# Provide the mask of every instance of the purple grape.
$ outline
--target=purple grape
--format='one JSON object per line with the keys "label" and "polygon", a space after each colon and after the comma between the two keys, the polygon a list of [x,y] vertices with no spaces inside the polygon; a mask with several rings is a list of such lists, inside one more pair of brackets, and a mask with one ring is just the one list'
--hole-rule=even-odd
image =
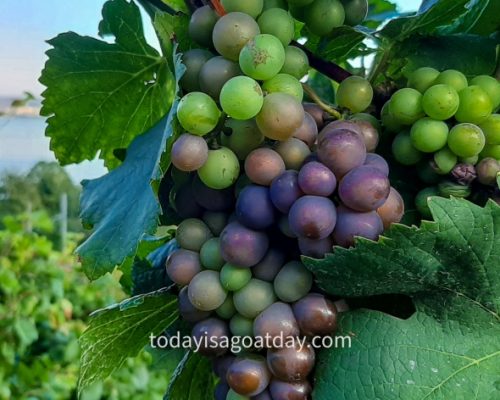
{"label": "purple grape", "polygon": [[271,200],[269,188],[263,186],[251,185],[243,189],[239,195],[236,205],[236,214],[238,221],[249,228],[259,230],[267,228],[274,223],[275,215],[275,211]]}
{"label": "purple grape", "polygon": [[265,233],[249,229],[237,222],[232,222],[224,229],[220,236],[222,257],[225,261],[241,267],[250,267],[255,265],[262,260],[268,249],[269,243],[269,239]]}
{"label": "purple grape", "polygon": [[203,311],[198,309],[193,305],[189,299],[188,294],[188,287],[185,287],[180,290],[178,297],[179,312],[184,321],[195,323],[205,319],[209,317],[211,313],[210,311]]}
{"label": "purple grape", "polygon": [[400,222],[404,214],[405,209],[403,200],[401,196],[397,190],[391,187],[389,196],[382,206],[377,209],[378,214],[382,220],[384,227],[384,229],[388,229],[392,223],[396,223]]}
{"label": "purple grape", "polygon": [[304,103],[303,106],[306,113],[312,116],[314,120],[317,125],[318,129],[322,129],[324,125],[324,119],[325,113],[322,108],[315,103]]}
{"label": "purple grape", "polygon": [[308,156],[304,161],[303,165],[305,165],[310,162],[317,161],[315,162],[319,162],[319,160],[318,156],[316,152],[314,152],[309,155]]}
{"label": "purple grape", "polygon": [[336,129],[327,133],[319,139],[318,148],[317,153],[320,161],[333,171],[337,179],[340,179],[349,171],[363,164],[366,158],[366,147],[363,139],[360,134],[350,130],[344,129]]}
{"label": "purple grape", "polygon": [[167,274],[172,281],[179,285],[184,286],[189,284],[193,277],[201,271],[200,257],[198,253],[190,250],[179,249],[169,255],[166,262],[166,270]]}
{"label": "purple grape", "polygon": [[294,341],[295,346],[293,347],[286,346],[280,349],[270,349],[267,353],[267,364],[272,374],[277,378],[286,382],[297,382],[304,381],[311,372],[315,364],[315,353],[313,347],[307,343],[302,347],[299,341]]}
{"label": "purple grape", "polygon": [[192,335],[196,343],[200,343],[199,353],[206,356],[220,356],[228,351],[227,344],[227,339],[229,336],[229,329],[227,323],[217,318],[209,318],[199,322],[192,328]]}
{"label": "purple grape", "polygon": [[263,392],[256,396],[251,397],[251,400],[273,400],[271,396],[269,391],[267,390],[263,391]]}
{"label": "purple grape", "polygon": [[298,172],[293,170],[289,170],[284,172],[273,180],[270,190],[271,201],[278,210],[283,213],[288,213],[291,207],[296,200],[303,195],[298,183]]}
{"label": "purple grape", "polygon": [[343,206],[339,206],[337,209],[337,223],[333,235],[334,240],[336,244],[345,247],[349,247],[354,245],[354,237],[358,236],[373,240],[377,240],[379,236],[384,230],[382,221],[376,211],[364,212],[358,212]]}
{"label": "purple grape", "polygon": [[234,361],[236,358],[235,356],[231,354],[227,354],[219,357],[214,358],[212,362],[213,372],[214,370],[215,375],[221,379],[221,381],[225,382],[227,372],[230,366]]}
{"label": "purple grape", "polygon": [[370,166],[379,170],[384,173],[385,177],[389,175],[389,166],[386,160],[381,156],[377,154],[373,153],[368,153],[365,160],[364,165],[366,166]]}
{"label": "purple grape", "polygon": [[379,142],[379,134],[376,128],[368,121],[356,120],[355,122],[358,126],[360,130],[366,146],[368,152],[374,152]]}
{"label": "purple grape", "polygon": [[229,386],[238,394],[246,396],[254,396],[259,394],[265,390],[269,384],[271,377],[271,375],[267,367],[266,359],[263,356],[253,355],[242,358],[238,358],[233,362],[229,368],[226,376]]}
{"label": "purple grape", "polygon": [[357,211],[364,212],[375,210],[379,207],[383,205],[390,193],[390,182],[386,175],[378,169],[368,166],[360,166],[347,173],[340,182],[339,187],[339,194],[340,198],[345,205],[350,208]]}
{"label": "purple grape", "polygon": [[229,389],[230,389],[228,384],[222,381],[220,381],[216,386],[214,392],[214,399],[217,400],[226,400]]}
{"label": "purple grape", "polygon": [[361,127],[357,125],[355,121],[341,120],[336,120],[329,123],[319,132],[318,139],[318,143],[328,134],[336,130],[348,130],[358,134],[362,139],[363,137]]}
{"label": "purple grape", "polygon": [[334,304],[323,295],[315,293],[311,293],[293,304],[293,312],[302,334],[309,337],[330,335],[336,331],[337,327],[337,310]]}
{"label": "purple grape", "polygon": [[256,265],[252,269],[252,273],[255,278],[265,281],[272,282],[281,268],[285,263],[286,258],[284,252],[275,248],[270,248],[262,260]]}
{"label": "purple grape", "polygon": [[264,338],[269,337],[270,339],[281,337],[285,339],[291,337],[297,337],[300,333],[298,325],[293,313],[291,306],[282,302],[276,302],[268,307],[255,318],[253,328],[254,336]]}
{"label": "purple grape", "polygon": [[312,391],[311,385],[307,381],[292,383],[284,382],[276,379],[272,379],[269,389],[273,400],[306,400],[310,399],[310,395]]}
{"label": "purple grape", "polygon": [[330,169],[321,163],[313,161],[307,163],[299,170],[298,181],[300,187],[305,194],[311,195],[328,197],[333,193],[336,187],[337,183],[336,177]]}
{"label": "purple grape", "polygon": [[325,254],[332,253],[334,244],[332,236],[325,237],[327,238],[317,240],[305,238],[299,238],[298,243],[301,254],[309,257],[318,258],[324,258]]}
{"label": "purple grape", "polygon": [[332,201],[327,198],[309,195],[300,198],[294,203],[290,210],[289,217],[290,229],[299,237],[304,237],[312,239],[323,239],[331,234],[336,224],[336,209]]}
{"label": "purple grape", "polygon": [[306,112],[304,116],[304,119],[301,126],[294,132],[293,137],[301,140],[306,143],[311,149],[315,143],[317,139],[318,133],[318,128],[315,120],[310,114]]}
{"label": "purple grape", "polygon": [[208,187],[197,176],[193,179],[192,186],[192,193],[198,204],[209,211],[225,211],[231,208],[234,204],[235,199],[234,194],[234,188],[230,187],[222,190],[213,189]]}

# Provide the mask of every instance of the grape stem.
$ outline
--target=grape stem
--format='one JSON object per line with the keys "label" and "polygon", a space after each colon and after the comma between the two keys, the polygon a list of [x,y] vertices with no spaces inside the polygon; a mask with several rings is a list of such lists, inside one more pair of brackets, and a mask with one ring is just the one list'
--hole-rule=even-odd
{"label": "grape stem", "polygon": [[339,120],[343,119],[343,117],[341,113],[333,107],[329,105],[321,99],[315,91],[308,85],[304,83],[302,85],[305,93],[319,106],[322,110],[331,115],[336,119]]}

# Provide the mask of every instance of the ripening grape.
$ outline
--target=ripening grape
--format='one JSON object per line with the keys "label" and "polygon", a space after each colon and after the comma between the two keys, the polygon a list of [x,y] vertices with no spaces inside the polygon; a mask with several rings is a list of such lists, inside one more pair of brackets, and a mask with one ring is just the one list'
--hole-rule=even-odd
{"label": "ripening grape", "polygon": [[245,268],[239,267],[229,263],[226,263],[222,268],[220,272],[220,277],[221,283],[224,288],[229,291],[237,291],[241,289],[249,282],[252,277],[252,274],[249,268]]}
{"label": "ripening grape", "polygon": [[311,149],[314,145],[318,136],[318,126],[313,116],[309,112],[305,112],[303,121],[301,125],[298,129],[293,132],[293,137],[297,138],[301,140],[309,146]]}
{"label": "ripening grape", "polygon": [[196,9],[192,14],[189,23],[189,35],[194,41],[202,46],[210,48],[213,46],[212,36],[212,32],[218,18],[214,10],[210,6],[206,5]]}
{"label": "ripening grape", "polygon": [[485,135],[485,139],[487,144],[496,145],[500,145],[500,114],[492,114],[483,122],[479,126]]}
{"label": "ripening grape", "polygon": [[233,152],[229,149],[221,146],[219,149],[209,151],[208,159],[202,167],[198,171],[198,176],[205,185],[213,189],[222,189],[227,188],[235,183],[238,178],[240,170],[239,160]]}
{"label": "ripening grape", "polygon": [[210,51],[202,49],[192,49],[185,52],[182,56],[182,61],[186,68],[186,70],[182,76],[179,82],[180,86],[187,92],[200,92],[199,78],[200,72],[204,64],[211,59],[214,55]]}
{"label": "ripening grape", "polygon": [[395,133],[399,133],[403,128],[404,130],[404,126],[400,123],[390,114],[389,109],[390,100],[384,104],[384,105],[381,110],[381,120],[382,124],[388,132]]}
{"label": "ripening grape", "polygon": [[495,185],[497,177],[500,172],[500,162],[494,158],[490,157],[486,157],[481,160],[476,166],[477,175],[479,182],[485,185]]}
{"label": "ripening grape", "polygon": [[205,242],[201,248],[200,253],[200,261],[204,268],[209,269],[216,270],[220,270],[224,264],[224,260],[222,257],[220,249],[220,238],[211,238]]}
{"label": "ripening grape", "polygon": [[331,200],[325,197],[313,196],[308,195],[300,198],[292,205],[289,214],[289,221],[291,230],[299,237],[306,237],[312,239],[323,239],[332,233],[336,223],[336,213],[335,206]]}
{"label": "ripening grape", "polygon": [[167,274],[172,281],[181,286],[188,285],[192,278],[201,271],[201,267],[199,254],[193,251],[183,249],[179,249],[170,254],[166,262],[166,268]]}
{"label": "ripening grape", "polygon": [[321,107],[314,103],[303,103],[303,106],[306,113],[312,116],[317,126],[318,130],[323,129],[325,116],[325,113]]}
{"label": "ripening grape", "polygon": [[411,73],[408,79],[408,84],[407,82],[408,87],[413,88],[417,90],[421,93],[424,94],[427,89],[433,85],[439,75],[439,71],[433,68],[429,67],[423,67],[419,68]]}
{"label": "ripening grape", "polygon": [[269,282],[273,281],[275,277],[285,262],[285,254],[281,250],[274,248],[270,248],[266,254],[261,261],[252,268],[252,274],[255,278]]}
{"label": "ripening grape", "polygon": [[358,120],[360,121],[355,121],[356,125],[358,126],[365,143],[366,151],[370,153],[374,151],[378,145],[379,141],[379,134],[377,130],[370,122],[366,121]]}
{"label": "ripening grape", "polygon": [[345,25],[355,26],[361,24],[365,19],[368,13],[368,0],[340,0],[344,8],[345,14]]}
{"label": "ripening grape", "polygon": [[303,21],[311,32],[319,36],[324,36],[330,33],[335,28],[343,25],[345,18],[345,13],[342,4],[337,0],[314,0],[312,3],[303,9]]}
{"label": "ripening grape", "polygon": [[225,261],[243,267],[250,267],[260,262],[268,250],[269,242],[267,235],[263,232],[256,231],[249,229],[237,222],[231,222],[223,231],[220,236],[221,252]]}
{"label": "ripening grape", "polygon": [[223,110],[226,113],[231,117],[238,120],[247,120],[256,116],[262,108],[264,101],[262,90],[259,84],[252,78],[245,76],[238,76],[231,79],[225,83],[221,90],[220,97],[220,103]]}
{"label": "ripening grape", "polygon": [[188,286],[184,286],[180,291],[178,295],[178,300],[179,312],[181,316],[184,320],[188,322],[195,323],[203,320],[209,317],[211,312],[209,311],[203,311],[198,309],[193,305],[189,299],[188,292]]}
{"label": "ripening grape", "polygon": [[333,236],[336,244],[345,247],[349,247],[354,245],[354,238],[358,236],[373,240],[377,240],[379,236],[383,231],[384,227],[381,218],[375,211],[363,212],[357,212],[342,205],[337,208],[337,224],[334,231]]}
{"label": "ripening grape", "polygon": [[239,55],[239,61],[240,67],[245,74],[256,80],[266,80],[270,79],[279,73],[283,66],[285,61],[285,51],[283,46],[278,38],[269,34],[259,34],[246,43]]}
{"label": "ripening grape", "polygon": [[452,171],[458,160],[457,155],[453,152],[447,147],[445,147],[434,154],[433,159],[436,167],[435,169],[437,173],[443,175],[448,173]]}
{"label": "ripening grape", "polygon": [[290,383],[281,381],[276,379],[273,379],[270,384],[269,390],[273,400],[288,400],[295,399],[299,400],[311,398],[310,397],[312,390],[310,383],[306,381]]}
{"label": "ripening grape", "polygon": [[210,132],[217,126],[221,113],[213,99],[205,93],[199,92],[191,92],[186,95],[180,100],[177,111],[177,116],[180,123],[187,132],[197,135],[204,135]]}
{"label": "ripening grape", "polygon": [[304,161],[311,153],[310,149],[304,142],[296,138],[292,137],[284,141],[278,143],[275,148],[276,152],[280,155],[284,162],[285,166],[288,170],[299,170],[302,165]]}
{"label": "ripening grape", "polygon": [[418,163],[422,157],[422,153],[413,146],[409,132],[404,131],[396,136],[392,144],[392,152],[396,160],[400,163],[404,165],[413,165]]}
{"label": "ripening grape", "polygon": [[259,27],[257,23],[252,17],[247,14],[239,12],[231,12],[220,18],[215,25],[213,31],[213,42],[215,47],[219,54],[232,61],[238,61],[240,52],[247,42],[260,33]]}
{"label": "ripening grape", "polygon": [[368,122],[373,128],[375,128],[378,133],[380,133],[382,128],[381,123],[376,117],[370,114],[366,113],[357,113],[350,116],[350,119],[358,123],[362,121]]}
{"label": "ripening grape", "polygon": [[334,303],[321,294],[311,293],[302,298],[293,305],[293,312],[299,326],[302,334],[310,337],[320,335],[330,335],[336,331],[337,327],[337,309]]}
{"label": "ripening grape", "polygon": [[405,207],[403,199],[397,190],[392,187],[391,186],[389,195],[384,204],[377,209],[378,214],[382,220],[384,227],[384,229],[388,229],[392,223],[396,223],[400,222],[404,214]]}
{"label": "ripening grape", "polygon": [[249,185],[240,192],[236,205],[235,211],[238,221],[249,228],[259,230],[265,229],[274,224],[275,211],[270,197],[269,188],[263,186]]}
{"label": "ripening grape", "polygon": [[288,213],[291,207],[296,200],[303,195],[303,193],[299,186],[298,179],[298,171],[290,170],[284,172],[274,179],[270,187],[270,196],[273,204],[281,213]]}
{"label": "ripening grape", "polygon": [[217,318],[209,318],[195,324],[192,330],[192,337],[200,344],[199,353],[208,356],[220,356],[228,351],[226,338],[227,338],[229,334],[227,323]]}
{"label": "ripening grape", "polygon": [[305,52],[301,49],[295,46],[287,46],[285,49],[285,59],[284,64],[280,72],[281,73],[289,74],[293,76],[298,79],[302,79],[308,72],[309,68],[309,61],[307,56]]}
{"label": "ripening grape", "polygon": [[491,100],[493,106],[493,110],[496,110],[500,105],[500,82],[493,77],[485,75],[481,75],[476,77],[471,80],[470,84],[479,86],[487,93]]}
{"label": "ripening grape", "polygon": [[233,302],[232,295],[229,293],[226,298],[226,299],[222,305],[218,307],[215,311],[217,315],[225,320],[228,320],[232,318],[236,313],[236,309]]}
{"label": "ripening grape", "polygon": [[231,319],[229,323],[231,333],[235,336],[243,337],[248,336],[253,336],[253,326],[254,320],[250,318],[246,318],[239,314],[235,314]]}
{"label": "ripening grape", "polygon": [[369,166],[377,169],[384,173],[385,177],[389,175],[389,166],[386,160],[381,156],[377,154],[373,153],[369,153],[366,157],[365,162],[363,165]]}
{"label": "ripening grape", "polygon": [[347,108],[354,113],[358,113],[366,110],[372,101],[373,95],[373,90],[369,81],[359,76],[351,76],[341,82],[337,91],[337,101],[339,106]]}
{"label": "ripening grape", "polygon": [[253,182],[260,185],[269,186],[275,178],[285,171],[285,165],[283,160],[277,152],[271,149],[265,148],[260,148],[251,152],[247,157],[245,161],[245,172],[249,179]]}
{"label": "ripening grape", "polygon": [[257,124],[261,132],[267,137],[274,140],[285,140],[293,136],[294,132],[301,126],[303,121],[305,112],[300,102],[294,97],[285,93],[269,93],[264,99],[262,108],[256,117]]}
{"label": "ripening grape", "polygon": [[290,303],[298,300],[307,294],[311,290],[313,282],[313,277],[311,272],[299,261],[291,261],[283,266],[281,270],[278,273],[274,281],[274,291],[280,300]]}
{"label": "ripening grape", "polygon": [[312,370],[315,363],[315,353],[313,347],[309,344],[304,345],[303,347],[296,341],[294,341],[295,347],[285,347],[281,349],[270,349],[267,353],[267,364],[271,373],[277,378],[286,382],[299,382],[305,380]]}
{"label": "ripening grape", "polygon": [[261,33],[266,34],[271,34],[279,39],[285,48],[293,39],[295,32],[295,26],[294,21],[290,14],[286,10],[279,8],[271,8],[262,13],[257,20]]}
{"label": "ripening grape", "polygon": [[414,147],[418,150],[427,153],[436,152],[445,146],[447,142],[449,129],[445,122],[432,119],[426,117],[419,120],[413,124],[410,133],[411,141]]}
{"label": "ripening grape", "polygon": [[209,228],[202,220],[193,218],[189,218],[182,221],[178,226],[176,233],[176,238],[177,242],[181,248],[194,251],[199,252],[203,244],[213,236]]}
{"label": "ripening grape", "polygon": [[439,191],[437,187],[429,187],[422,190],[416,195],[415,200],[415,204],[417,209],[422,215],[423,218],[432,219],[432,214],[428,205],[428,199],[434,196],[439,196]]}
{"label": "ripening grape", "polygon": [[492,113],[493,107],[492,101],[486,92],[480,86],[469,86],[461,91],[459,94],[460,103],[457,111],[455,115],[456,120],[460,122],[467,122],[475,124],[479,124],[485,121],[489,116]]}
{"label": "ripening grape", "polygon": [[330,235],[326,238],[322,239],[310,239],[302,237],[298,238],[298,243],[299,249],[301,254],[309,257],[318,258],[323,258],[326,253],[331,253],[334,245],[333,239]]}
{"label": "ripening grape", "polygon": [[468,123],[464,123],[454,126],[450,131],[448,137],[448,146],[452,152],[461,157],[470,157],[479,154],[483,149],[485,145],[485,137],[481,129],[476,125]]}
{"label": "ripening grape", "polygon": [[399,123],[405,125],[410,125],[412,124],[424,116],[422,105],[422,94],[417,90],[410,88],[404,88],[395,92],[392,96],[389,103],[389,111],[393,118]]}
{"label": "ripening grape", "polygon": [[[337,120],[327,124],[319,133],[318,138],[318,145],[320,145],[323,138],[328,134],[334,131],[344,129],[358,134],[362,138],[364,143],[364,138],[362,133],[361,126],[354,121],[342,120]],[[366,144],[365,147],[366,149]]]}
{"label": "ripening grape", "polygon": [[253,322],[253,335],[256,337],[268,337],[272,338],[281,337],[285,338],[298,336],[300,332],[297,323],[290,305],[282,302],[275,302],[258,315]]}
{"label": "ripening grape", "polygon": [[208,157],[208,146],[205,140],[198,136],[185,133],[181,135],[175,142],[173,145],[171,153],[171,160],[173,165],[179,170],[188,172],[197,170],[205,163]]}
{"label": "ripening grape", "polygon": [[234,12],[241,12],[249,15],[254,18],[256,18],[262,12],[264,0],[247,0],[243,1],[239,0],[221,0],[221,3],[227,13]]}
{"label": "ripening grape", "polygon": [[221,144],[231,149],[240,160],[244,160],[252,150],[254,150],[260,146],[264,140],[264,135],[259,131],[254,119],[246,120],[242,120],[228,119],[225,124],[226,128],[225,131],[221,135]]}
{"label": "ripening grape", "polygon": [[439,84],[430,87],[424,94],[422,100],[422,105],[425,112],[431,118],[438,120],[446,120],[452,117],[457,112],[459,105],[459,96],[456,90],[450,85]]}
{"label": "ripening grape", "polygon": [[433,84],[439,85],[437,84],[443,84],[448,85],[455,89],[457,93],[468,86],[468,81],[464,74],[459,71],[455,70],[447,70],[440,73]]}
{"label": "ripening grape", "polygon": [[221,56],[217,56],[210,59],[203,65],[199,73],[199,84],[201,90],[209,95],[214,99],[218,101],[220,96],[221,91],[225,83],[231,79],[242,74],[242,72],[238,64]]}
{"label": "ripening grape", "polygon": [[289,74],[279,73],[272,78],[267,80],[263,83],[262,88],[266,93],[270,93],[279,92],[288,94],[296,98],[300,103],[303,98],[303,90],[302,85],[298,79]]}
{"label": "ripening grape", "polygon": [[237,311],[243,316],[247,318],[254,318],[276,301],[276,296],[273,289],[273,285],[268,282],[255,279],[251,279],[248,284],[238,291],[234,292],[233,299]]}
{"label": "ripening grape", "polygon": [[252,356],[238,357],[230,366],[226,375],[229,386],[237,393],[247,396],[254,396],[264,391],[269,384],[271,377],[271,375],[267,367],[266,360],[263,356],[253,355]]}
{"label": "ripening grape", "polygon": [[220,283],[219,273],[217,271],[205,270],[193,277],[188,287],[188,294],[190,302],[198,309],[204,311],[211,311],[216,309],[223,304],[227,296],[227,292]]}
{"label": "ripening grape", "polygon": [[192,181],[192,193],[198,204],[207,210],[217,212],[226,211],[230,209],[234,206],[234,195],[232,186],[221,190],[212,189],[204,184],[197,174]]}
{"label": "ripening grape", "polygon": [[331,170],[321,163],[312,161],[306,164],[300,169],[298,177],[298,183],[301,190],[306,194],[310,195],[327,197],[334,193],[337,183],[337,181],[335,176]]}

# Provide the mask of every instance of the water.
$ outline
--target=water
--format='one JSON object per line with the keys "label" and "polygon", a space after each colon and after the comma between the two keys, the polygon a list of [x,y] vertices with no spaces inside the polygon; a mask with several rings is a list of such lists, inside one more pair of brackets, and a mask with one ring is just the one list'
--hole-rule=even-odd
{"label": "water", "polygon": [[[7,116],[0,116],[0,176],[7,172],[20,173],[27,173],[38,161],[57,161],[49,146],[50,142],[48,138],[44,136],[45,124],[45,119],[41,117]],[[79,164],[75,164],[64,167],[74,182],[77,183],[84,179],[91,179],[99,177],[106,173],[106,171],[101,160],[95,160],[91,162],[86,161]]]}

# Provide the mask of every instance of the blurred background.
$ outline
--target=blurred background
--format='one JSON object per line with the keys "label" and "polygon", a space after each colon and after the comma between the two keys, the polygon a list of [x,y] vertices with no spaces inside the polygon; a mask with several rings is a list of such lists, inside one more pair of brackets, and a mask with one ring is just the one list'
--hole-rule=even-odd
{"label": "blurred background", "polygon": [[[48,138],[44,136],[45,120],[39,116],[43,88],[38,79],[46,59],[45,54],[49,47],[45,41],[63,32],[71,30],[83,35],[96,36],[104,0],[1,0],[0,5],[0,133],[0,339],[0,399],[76,399],[79,352],[78,337],[84,329],[91,311],[119,301],[125,297],[118,283],[119,276],[106,276],[89,285],[72,253],[85,234],[78,219],[78,203],[81,179],[92,179],[107,173],[102,162],[97,160],[61,167],[55,161]],[[105,382],[95,385],[83,394],[83,400],[104,399],[161,399],[166,385],[164,373],[154,369],[169,367],[159,354],[149,352],[134,360],[129,360],[125,366]],[[412,12],[418,9],[421,0],[396,0],[398,13]],[[149,44],[158,45],[150,24],[145,24]]]}

